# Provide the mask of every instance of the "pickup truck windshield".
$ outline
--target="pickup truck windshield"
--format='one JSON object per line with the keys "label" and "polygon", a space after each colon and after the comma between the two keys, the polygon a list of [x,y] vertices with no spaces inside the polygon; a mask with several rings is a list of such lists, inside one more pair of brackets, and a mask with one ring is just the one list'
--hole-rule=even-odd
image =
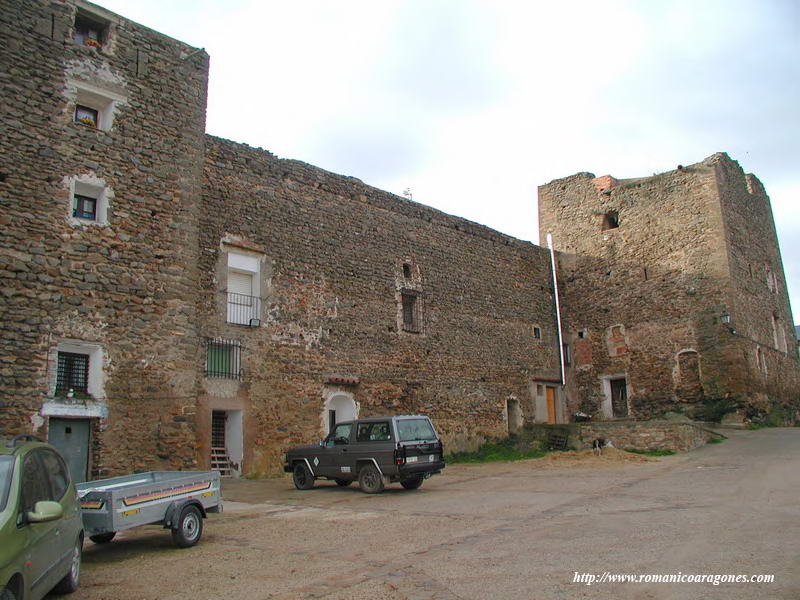
{"label": "pickup truck windshield", "polygon": [[13,456],[0,456],[0,511],[4,510],[8,499],[10,484],[11,483],[14,460]]}
{"label": "pickup truck windshield", "polygon": [[425,418],[417,419],[402,419],[397,421],[397,425],[399,441],[436,440],[436,435],[429,420]]}

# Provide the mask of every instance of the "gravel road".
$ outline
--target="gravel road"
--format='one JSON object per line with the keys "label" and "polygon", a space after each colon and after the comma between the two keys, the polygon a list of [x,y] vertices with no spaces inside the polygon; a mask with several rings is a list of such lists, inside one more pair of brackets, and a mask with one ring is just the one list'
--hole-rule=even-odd
{"label": "gravel road", "polygon": [[[685,454],[651,460],[580,457],[482,465],[455,465],[424,483],[419,491],[405,491],[396,483],[376,497],[321,481],[311,491],[296,491],[289,478],[224,482],[225,512],[206,520],[203,540],[193,549],[175,550],[168,532],[154,526],[123,533],[105,547],[86,543],[81,588],[72,599],[283,599],[306,598],[345,599],[628,598],[633,599],[800,598],[800,428],[730,432],[730,440]],[[574,583],[575,572],[638,574],[774,574],[775,583],[704,583]]]}

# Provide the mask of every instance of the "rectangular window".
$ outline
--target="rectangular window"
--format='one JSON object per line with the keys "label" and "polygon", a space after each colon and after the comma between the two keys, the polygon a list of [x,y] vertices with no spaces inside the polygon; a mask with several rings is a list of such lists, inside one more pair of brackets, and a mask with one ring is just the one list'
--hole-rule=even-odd
{"label": "rectangular window", "polygon": [[406,291],[401,292],[402,314],[402,327],[404,331],[413,332],[419,332],[421,328],[420,325],[420,310],[419,299],[417,293]]}
{"label": "rectangular window", "polygon": [[95,109],[79,104],[76,105],[74,121],[97,129],[99,122],[99,111]]}
{"label": "rectangular window", "polygon": [[437,437],[430,422],[427,418],[415,418],[411,419],[402,419],[397,421],[397,425],[399,441],[412,441],[437,440]]}
{"label": "rectangular window", "polygon": [[260,306],[259,285],[260,259],[255,256],[228,252],[227,299],[227,322],[230,323],[255,327],[260,326]]}
{"label": "rectangular window", "polygon": [[534,339],[541,339],[541,328],[539,327],[534,327],[533,330],[533,335]]}
{"label": "rectangular window", "polygon": [[570,346],[569,344],[565,344],[563,345],[564,357],[564,362],[566,366],[572,365],[571,364],[571,351]]}
{"label": "rectangular window", "polygon": [[74,27],[74,41],[80,44],[98,48],[102,47],[105,32],[107,25],[79,11],[76,16]]}
{"label": "rectangular window", "polygon": [[57,379],[55,392],[57,396],[67,396],[70,392],[88,394],[89,355],[66,352],[58,352]]}
{"label": "rectangular window", "polygon": [[95,221],[97,220],[97,199],[87,196],[81,195],[77,193],[73,195],[73,206],[72,217]]}
{"label": "rectangular window", "polygon": [[357,442],[384,441],[389,441],[391,438],[390,427],[388,422],[379,422],[377,423],[359,423],[357,429]]}
{"label": "rectangular window", "polygon": [[206,346],[207,350],[206,357],[206,361],[205,376],[213,378],[241,379],[243,374],[241,363],[241,346],[239,341],[218,339],[206,339]]}

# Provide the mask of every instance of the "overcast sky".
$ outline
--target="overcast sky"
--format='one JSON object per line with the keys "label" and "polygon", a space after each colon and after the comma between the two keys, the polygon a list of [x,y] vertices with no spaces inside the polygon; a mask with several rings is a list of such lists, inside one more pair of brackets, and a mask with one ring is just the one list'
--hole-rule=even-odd
{"label": "overcast sky", "polygon": [[796,322],[800,320],[800,176],[800,4],[795,0],[558,1],[442,0],[98,0],[106,8],[209,52],[211,59],[207,132],[264,148],[280,156],[299,159],[398,194],[410,187],[415,200],[525,240],[538,241],[536,187],[582,170],[624,178],[645,176],[699,161],[722,150],[762,180],[771,196]]}

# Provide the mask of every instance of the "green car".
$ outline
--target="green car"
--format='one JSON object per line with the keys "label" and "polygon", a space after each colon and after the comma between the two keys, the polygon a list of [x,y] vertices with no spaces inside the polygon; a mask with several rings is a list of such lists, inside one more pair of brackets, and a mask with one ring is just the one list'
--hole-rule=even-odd
{"label": "green car", "polygon": [[24,434],[9,441],[0,441],[0,600],[38,600],[52,590],[58,593],[69,593],[78,589],[81,555],[84,536],[79,503],[75,488],[63,459],[53,447]]}

